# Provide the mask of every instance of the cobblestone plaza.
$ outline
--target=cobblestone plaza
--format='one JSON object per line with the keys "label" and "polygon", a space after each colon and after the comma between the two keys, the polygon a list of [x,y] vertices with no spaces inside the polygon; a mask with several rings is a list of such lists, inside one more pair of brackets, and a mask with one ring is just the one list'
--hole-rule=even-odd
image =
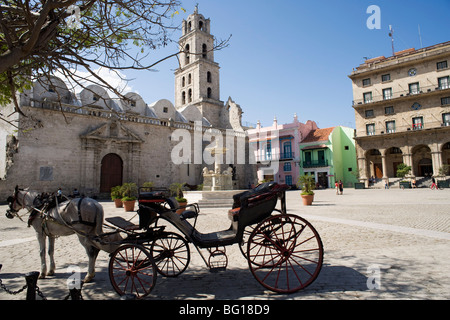
{"label": "cobblestone plaza", "polygon": [[[314,283],[300,292],[289,295],[276,294],[265,290],[253,277],[248,266],[237,245],[226,248],[229,261],[227,271],[211,274],[195,248],[191,246],[191,261],[186,271],[177,278],[165,278],[158,276],[156,287],[149,296],[148,300],[310,300],[393,300],[414,299],[429,300],[450,298],[450,284],[447,264],[450,259],[450,190],[410,189],[376,189],[366,190],[345,189],[343,195],[336,195],[334,190],[317,190],[313,206],[302,206],[299,191],[287,191],[287,205],[288,213],[298,214],[310,221],[320,234],[324,247],[324,263],[320,274]],[[34,235],[34,230],[18,219],[9,220],[4,216],[7,206],[0,206],[0,264],[4,265],[0,273],[0,279],[11,290],[19,290],[24,284],[24,276],[27,272],[40,270],[39,247]],[[57,238],[55,248],[55,257],[57,268],[55,275],[38,281],[38,285],[48,300],[61,300],[68,295],[67,279],[70,275],[67,267],[76,265],[80,268],[84,277],[87,267],[87,257],[75,234],[73,236]],[[116,300],[120,298],[112,288],[108,275],[108,255],[102,251],[98,256],[95,281],[83,285],[82,293],[84,300]],[[210,232],[226,229],[229,225],[227,214],[228,208],[201,208],[196,228],[201,232]],[[102,202],[106,216],[121,216],[128,219],[136,215],[116,208],[111,201]],[[11,296],[0,290],[0,300],[24,300],[24,295]]]}

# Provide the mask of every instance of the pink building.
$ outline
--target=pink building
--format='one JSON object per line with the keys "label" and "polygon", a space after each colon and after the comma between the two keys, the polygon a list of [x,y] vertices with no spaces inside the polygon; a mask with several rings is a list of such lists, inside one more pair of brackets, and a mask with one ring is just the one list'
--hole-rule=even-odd
{"label": "pink building", "polygon": [[299,143],[313,130],[319,129],[314,121],[308,120],[306,124],[299,122],[296,113],[292,123],[279,125],[275,117],[272,127],[261,127],[259,120],[256,127],[248,131],[251,148],[257,163],[258,182],[269,180],[277,182],[281,184],[295,185],[299,176],[299,164],[301,155],[299,148]]}

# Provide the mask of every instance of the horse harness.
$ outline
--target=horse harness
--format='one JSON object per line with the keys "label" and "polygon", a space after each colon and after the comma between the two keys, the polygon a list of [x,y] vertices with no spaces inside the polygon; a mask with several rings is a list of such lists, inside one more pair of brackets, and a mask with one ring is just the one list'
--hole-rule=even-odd
{"label": "horse harness", "polygon": [[[34,219],[40,214],[42,221],[42,226],[44,233],[48,236],[52,236],[49,231],[47,223],[50,221],[67,227],[73,229],[72,225],[77,224],[81,224],[89,226],[95,226],[96,224],[95,220],[92,222],[84,221],[81,214],[81,207],[84,197],[81,197],[77,205],[78,221],[72,221],[70,224],[65,222],[63,218],[59,214],[58,208],[56,211],[60,219],[53,217],[49,214],[51,209],[57,208],[59,203],[63,200],[61,196],[51,195],[43,193],[34,198],[33,205],[28,221],[28,227],[30,227]],[[71,202],[69,201],[64,207],[63,211],[67,209]]]}

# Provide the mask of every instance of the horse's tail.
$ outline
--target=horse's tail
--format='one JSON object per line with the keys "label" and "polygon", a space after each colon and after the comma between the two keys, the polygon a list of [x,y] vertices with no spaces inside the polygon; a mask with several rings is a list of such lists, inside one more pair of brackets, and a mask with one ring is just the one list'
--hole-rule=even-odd
{"label": "horse's tail", "polygon": [[95,232],[97,236],[102,234],[103,232],[104,213],[103,207],[96,201],[95,200],[96,216],[95,221],[96,223],[95,228]]}

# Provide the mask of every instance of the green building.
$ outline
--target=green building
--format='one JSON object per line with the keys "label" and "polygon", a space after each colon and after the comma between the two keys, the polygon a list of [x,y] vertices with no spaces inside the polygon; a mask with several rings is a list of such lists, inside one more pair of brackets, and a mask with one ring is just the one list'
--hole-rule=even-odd
{"label": "green building", "polygon": [[353,187],[355,182],[358,182],[358,172],[355,147],[354,134],[354,129],[340,126],[328,128],[312,130],[299,144],[300,154],[300,175],[309,174],[314,175],[316,183],[320,188],[334,188],[335,182],[341,180],[346,187]]}

